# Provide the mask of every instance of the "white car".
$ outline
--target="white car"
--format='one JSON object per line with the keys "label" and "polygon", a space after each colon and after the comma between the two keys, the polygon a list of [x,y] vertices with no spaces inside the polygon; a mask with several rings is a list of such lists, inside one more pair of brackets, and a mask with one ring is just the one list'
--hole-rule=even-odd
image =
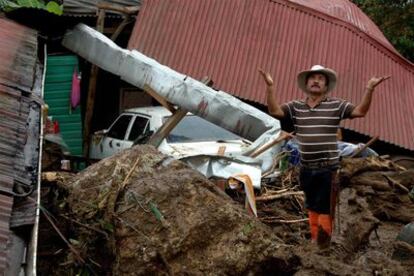
{"label": "white car", "polygon": [[[239,153],[249,146],[250,142],[222,128],[199,117],[188,113],[162,142],[158,148],[161,152],[179,159],[185,157],[204,154],[209,155],[217,155],[220,149],[225,151],[225,153]],[[102,159],[117,153],[136,144],[144,144],[152,134],[164,124],[168,117],[173,114],[164,107],[158,106],[156,107],[144,107],[129,109],[121,114],[108,129],[95,132],[91,140],[90,151],[90,159]]]}

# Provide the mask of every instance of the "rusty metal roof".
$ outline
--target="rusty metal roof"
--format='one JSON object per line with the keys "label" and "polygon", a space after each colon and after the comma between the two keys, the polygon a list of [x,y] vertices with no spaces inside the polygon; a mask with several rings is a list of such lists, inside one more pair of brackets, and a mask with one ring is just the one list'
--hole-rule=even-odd
{"label": "rusty metal roof", "polygon": [[[9,265],[10,252],[11,222],[14,221],[14,227],[23,225],[32,224],[34,220],[33,212],[35,207],[32,200],[21,198],[16,202],[13,194],[17,185],[25,191],[31,190],[36,183],[38,160],[38,152],[35,147],[38,149],[39,137],[35,133],[39,134],[39,120],[35,121],[29,113],[33,112],[39,114],[40,108],[32,103],[37,101],[39,89],[34,88],[38,86],[39,68],[37,61],[37,32],[4,18],[0,18],[0,55],[1,59],[0,68],[0,191],[0,273],[4,274]],[[15,215],[11,214],[17,206],[19,207]],[[36,100],[31,92],[37,92]],[[30,144],[31,150],[27,150]]]}
{"label": "rusty metal roof", "polygon": [[[2,84],[21,89],[30,91],[33,86],[34,74],[37,55],[37,35],[36,31],[15,23],[9,20],[3,19],[0,18],[0,60],[1,58],[0,67],[0,81]],[[32,54],[36,52],[36,56]]]}
{"label": "rusty metal roof", "polygon": [[227,1],[205,0],[201,1],[183,0],[148,0],[143,3],[128,48],[134,48],[170,67],[178,71],[199,79],[207,75],[214,80],[215,87],[239,97],[266,105],[264,84],[257,71],[258,66],[273,74],[277,88],[277,98],[280,103],[305,96],[296,86],[296,74],[314,64],[320,64],[334,69],[338,72],[339,80],[337,88],[331,95],[344,98],[356,103],[360,102],[367,80],[374,75],[392,75],[392,78],[384,83],[376,90],[370,111],[365,119],[355,119],[344,123],[344,127],[369,136],[379,135],[380,139],[407,149],[414,150],[414,122],[412,118],[414,102],[414,66],[398,54],[386,40],[376,26],[354,4],[344,0],[293,1],[271,0],[231,0]]}
{"label": "rusty metal roof", "polygon": [[378,40],[383,44],[388,47],[394,51],[396,51],[389,41],[385,37],[376,24],[354,4],[348,0],[337,0],[333,1],[319,0],[314,0],[310,1],[306,0],[288,0],[290,1],[309,8],[316,10],[333,17],[333,20],[338,19],[348,22],[354,25],[366,33]]}

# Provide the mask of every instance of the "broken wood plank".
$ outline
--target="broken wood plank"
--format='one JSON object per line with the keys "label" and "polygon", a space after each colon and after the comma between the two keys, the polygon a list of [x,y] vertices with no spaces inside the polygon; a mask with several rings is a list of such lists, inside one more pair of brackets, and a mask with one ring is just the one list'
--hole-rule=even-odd
{"label": "broken wood plank", "polygon": [[288,192],[279,194],[265,195],[258,197],[256,197],[256,201],[269,201],[280,198],[285,197],[297,195],[303,195],[305,194],[301,191],[297,191],[293,192]]}
{"label": "broken wood plank", "polygon": [[220,146],[218,150],[217,155],[222,156],[224,156],[226,150],[226,146]]}
{"label": "broken wood plank", "polygon": [[387,175],[386,174],[382,174],[384,178],[386,178],[388,180],[389,184],[393,185],[393,186],[398,188],[402,191],[406,193],[409,193],[410,192],[409,189],[399,183],[398,182]]}

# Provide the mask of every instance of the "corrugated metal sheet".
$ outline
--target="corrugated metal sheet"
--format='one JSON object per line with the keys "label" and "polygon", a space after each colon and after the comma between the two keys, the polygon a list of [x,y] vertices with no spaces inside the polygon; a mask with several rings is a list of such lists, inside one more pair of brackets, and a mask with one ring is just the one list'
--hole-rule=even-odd
{"label": "corrugated metal sheet", "polygon": [[391,44],[384,36],[376,24],[355,5],[351,1],[347,0],[337,0],[333,1],[319,0],[314,0],[310,1],[306,0],[290,0],[288,1],[293,2],[309,8],[314,9],[323,13],[330,15],[335,19],[339,19],[350,23],[356,26],[363,31],[368,34],[375,38],[383,44],[391,49],[395,51],[394,47]]}
{"label": "corrugated metal sheet", "polygon": [[11,211],[12,210],[13,198],[5,195],[0,194],[0,272],[3,274],[3,276],[8,264],[8,253],[9,255],[8,248],[9,244],[10,236],[9,224]]}
{"label": "corrugated metal sheet", "polygon": [[36,61],[36,55],[32,55],[37,52],[37,36],[36,31],[15,23],[9,20],[1,19],[0,17],[0,34],[1,38],[0,43],[0,83],[24,90],[29,90],[33,87],[33,83]]}
{"label": "corrugated metal sheet", "polygon": [[[81,16],[97,16],[97,4],[103,2],[115,5],[124,6],[124,7],[131,6],[140,6],[142,1],[143,0],[104,0],[106,1],[98,0],[64,0],[63,7],[63,11],[64,15]],[[119,14],[114,12],[112,13]]]}
{"label": "corrugated metal sheet", "polygon": [[[37,32],[0,17],[0,56],[1,60],[0,67],[0,187],[1,191],[0,200],[0,273],[4,274],[8,266],[10,241],[10,223],[12,219],[12,210],[14,206],[14,197],[10,194],[17,184],[30,189],[31,186],[36,184],[36,174],[37,162],[36,158],[28,160],[26,153],[29,140],[29,132],[39,132],[39,121],[29,124],[29,114],[36,100],[31,96],[35,86],[36,72],[38,66],[36,62],[37,56]],[[22,208],[21,212],[25,213],[27,209]],[[38,129],[29,129],[29,125]],[[37,104],[37,113],[40,109]],[[33,141],[38,146],[38,141]]]}
{"label": "corrugated metal sheet", "polygon": [[48,58],[44,94],[45,101],[49,106],[49,111],[48,115],[53,117],[53,119],[58,121],[62,137],[68,146],[71,154],[81,156],[82,154],[82,131],[81,110],[80,106],[73,110],[71,109],[70,102],[70,98],[74,68],[78,66],[78,60],[76,56],[72,55],[61,55],[57,56],[49,56]]}
{"label": "corrugated metal sheet", "polygon": [[325,9],[315,10],[314,1],[300,1],[300,4],[281,0],[231,0],[227,1],[213,0],[196,1],[186,0],[147,0],[143,4],[129,43],[129,49],[134,48],[168,66],[178,71],[199,79],[207,75],[213,79],[216,87],[242,98],[265,104],[265,86],[257,71],[258,66],[273,74],[277,88],[277,98],[280,103],[305,96],[296,86],[296,74],[314,64],[321,64],[333,68],[338,72],[339,80],[337,89],[331,95],[341,97],[357,103],[361,100],[367,80],[374,75],[392,75],[392,78],[383,84],[376,90],[370,111],[366,118],[344,122],[346,128],[368,135],[380,135],[380,139],[414,151],[414,124],[412,107],[414,103],[414,66],[398,54],[385,40],[373,23],[367,24],[368,18],[350,2],[339,0],[316,1],[323,7],[336,4],[348,7],[340,10],[343,15],[339,16],[339,10],[332,9],[329,15]]}

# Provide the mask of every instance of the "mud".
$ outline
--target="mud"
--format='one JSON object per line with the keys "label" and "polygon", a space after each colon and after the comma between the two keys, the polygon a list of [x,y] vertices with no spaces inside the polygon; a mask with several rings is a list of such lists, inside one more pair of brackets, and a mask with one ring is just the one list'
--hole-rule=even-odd
{"label": "mud", "polygon": [[[341,172],[342,188],[332,244],[328,250],[320,250],[309,241],[308,229],[302,196],[296,195],[258,203],[258,218],[248,215],[244,207],[244,195],[233,191],[226,194],[204,177],[181,162],[165,156],[148,146],[137,146],[116,156],[103,160],[71,178],[58,182],[49,181],[55,199],[50,207],[58,220],[67,222],[59,225],[74,249],[70,250],[61,242],[54,248],[41,255],[40,264],[47,262],[53,253],[53,270],[39,271],[40,275],[73,275],[79,273],[102,275],[327,275],[409,275],[414,271],[413,246],[395,240],[396,236],[405,224],[414,220],[414,204],[409,198],[403,187],[410,189],[414,186],[414,171],[407,171],[387,160],[375,159],[356,159],[344,161]],[[261,193],[274,189],[298,189],[296,170],[290,169],[276,182],[265,184]],[[39,244],[47,244],[48,240],[45,233],[40,238]]]}

